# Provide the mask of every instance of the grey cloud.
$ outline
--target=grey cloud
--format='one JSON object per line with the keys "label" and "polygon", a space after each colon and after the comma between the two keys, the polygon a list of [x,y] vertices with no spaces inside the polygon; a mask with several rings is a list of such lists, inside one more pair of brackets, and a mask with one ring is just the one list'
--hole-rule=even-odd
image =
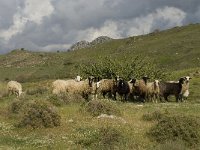
{"label": "grey cloud", "polygon": [[[7,42],[4,37],[0,36],[0,53],[23,47],[32,50],[41,50],[48,51],[61,49],[65,50],[72,44],[81,40],[92,40],[97,37],[103,35],[111,36],[113,38],[119,38],[146,33],[150,32],[157,28],[164,29],[179,25],[184,25],[191,23],[200,22],[200,0],[119,0],[63,0],[45,0],[45,4],[49,4],[39,13],[32,11],[36,10],[30,6],[29,10],[30,12],[27,13],[25,2],[38,3],[34,5],[40,5],[42,1],[36,0],[0,0],[0,34],[3,35],[2,32],[9,37]],[[19,18],[20,16],[29,18],[20,26],[17,27],[21,29],[19,32],[8,33],[6,34],[2,31],[8,31],[9,28],[16,24],[13,18],[17,14],[19,14],[18,20],[22,22],[24,20]],[[172,11],[176,14],[171,14],[170,11]],[[47,8],[50,11],[45,12]],[[34,17],[31,13],[36,14]],[[44,14],[40,16],[42,12]]]}

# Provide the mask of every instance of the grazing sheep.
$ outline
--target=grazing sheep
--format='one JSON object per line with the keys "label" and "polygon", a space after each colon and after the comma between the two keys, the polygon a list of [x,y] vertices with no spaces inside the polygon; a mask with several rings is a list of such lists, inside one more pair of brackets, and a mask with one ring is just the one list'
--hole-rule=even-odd
{"label": "grazing sheep", "polygon": [[165,81],[168,83],[179,83],[179,81]]}
{"label": "grazing sheep", "polygon": [[156,101],[157,104],[157,100],[159,97],[160,91],[159,84],[160,84],[159,80],[154,80],[154,94]]}
{"label": "grazing sheep", "polygon": [[94,78],[92,77],[87,77],[89,78],[83,81],[80,81],[78,82],[72,79],[66,80],[57,80],[52,83],[53,90],[52,93],[58,95],[63,93],[78,94],[82,95],[83,97],[87,99],[89,94],[95,94],[97,88],[97,84],[94,84]]}
{"label": "grazing sheep", "polygon": [[115,91],[116,84],[115,80],[111,79],[103,79],[98,82],[97,83],[97,89],[98,87],[97,92],[97,94],[102,94],[105,99],[106,94],[110,94],[108,95],[109,97],[110,98],[115,95],[115,93],[116,89]]}
{"label": "grazing sheep", "polygon": [[185,90],[185,91],[182,96],[183,100],[187,100],[187,99],[189,95],[189,90]]}
{"label": "grazing sheep", "polygon": [[[177,103],[180,99],[181,101],[181,94],[183,85],[185,82],[185,78],[180,78],[178,83],[161,82],[160,82],[159,86],[160,90],[160,94],[159,95],[163,97],[164,97],[165,100],[168,101],[168,96],[171,95],[175,95],[176,101]],[[161,100],[161,97],[160,98]]]}
{"label": "grazing sheep", "polygon": [[147,99],[152,101],[153,103],[155,99],[156,104],[157,102],[157,98],[158,100],[160,90],[159,87],[159,81],[158,80],[154,80],[154,82],[151,82],[147,83],[146,87],[147,85]]}
{"label": "grazing sheep", "polygon": [[11,95],[9,94],[13,94],[17,96],[18,98],[22,93],[22,86],[19,82],[15,81],[9,81],[7,85],[8,94]]}
{"label": "grazing sheep", "polygon": [[78,82],[82,80],[82,77],[78,75],[79,76],[76,76],[75,80]]}
{"label": "grazing sheep", "polygon": [[71,88],[67,85],[71,85],[75,84],[76,81],[74,80],[57,80],[53,82],[52,85],[53,90],[52,91],[53,94],[58,95],[64,93],[66,93],[68,89],[69,88]]}
{"label": "grazing sheep", "polygon": [[[130,93],[130,87],[128,83],[128,82],[121,78],[119,78],[116,82],[116,92],[121,96],[121,100],[123,100],[123,96],[125,101],[126,101]],[[115,95],[115,100],[116,98],[116,93]]]}
{"label": "grazing sheep", "polygon": [[141,80],[136,79],[132,79],[131,83],[133,84],[134,90],[134,94],[138,96],[139,96],[140,100],[141,98],[144,103],[145,101],[148,97],[146,96],[148,96],[147,81],[149,78],[147,76],[143,76]]}
{"label": "grazing sheep", "polygon": [[187,100],[187,99],[189,95],[189,80],[193,78],[190,78],[192,77],[186,76],[182,78],[186,79],[185,80],[185,85],[184,83],[182,88],[181,95],[182,93],[181,97],[181,100]]}
{"label": "grazing sheep", "polygon": [[129,99],[131,99],[135,100],[137,95],[136,92],[136,90],[132,83],[132,79],[128,81],[129,89],[130,87]]}
{"label": "grazing sheep", "polygon": [[94,82],[95,78],[93,77],[87,77],[89,78],[83,81],[75,82],[72,84],[68,84],[66,90],[67,88],[67,92],[73,94],[79,94],[83,96],[84,98],[88,99],[89,94],[91,94],[95,95],[97,90],[97,83]]}

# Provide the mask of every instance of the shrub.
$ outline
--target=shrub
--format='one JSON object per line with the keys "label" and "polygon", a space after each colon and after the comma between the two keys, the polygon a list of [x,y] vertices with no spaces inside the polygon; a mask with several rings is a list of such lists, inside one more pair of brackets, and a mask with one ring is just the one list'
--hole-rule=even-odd
{"label": "shrub", "polygon": [[114,149],[120,147],[120,142],[121,144],[124,140],[124,138],[123,133],[113,127],[109,126],[105,126],[107,127],[96,128],[90,127],[86,128],[82,128],[82,127],[75,130],[76,132],[75,136],[74,134],[75,139],[75,143],[81,145],[82,147],[94,149]]}
{"label": "shrub", "polygon": [[60,107],[58,106],[63,106],[65,104],[63,100],[60,96],[55,95],[51,95],[48,99],[49,102],[55,106]]}
{"label": "shrub", "polygon": [[112,113],[112,115],[116,114],[117,115],[121,115],[120,109],[112,102],[107,100],[91,100],[93,101],[89,101],[88,104],[87,102],[85,108],[87,112],[88,112],[93,116],[99,116],[101,114],[106,114],[111,115]]}
{"label": "shrub", "polygon": [[4,97],[8,96],[8,92],[6,86],[7,88],[7,84],[4,82],[0,82],[0,98],[3,97]]}
{"label": "shrub", "polygon": [[194,146],[200,142],[200,132],[199,127],[200,129],[200,124],[199,119],[195,118],[196,117],[182,116],[166,116],[161,119],[158,122],[154,127],[152,127],[148,133],[149,137],[150,136],[158,142],[161,143],[171,140],[173,141],[180,140],[184,141],[187,144],[185,145]]}
{"label": "shrub", "polygon": [[22,118],[19,124],[17,125],[20,127],[24,127],[29,126],[34,128],[45,127],[50,127],[59,126],[61,122],[61,118],[59,114],[58,114],[53,106],[46,102],[38,101],[32,101],[34,102],[30,102],[25,105],[23,105],[24,107],[22,110],[24,111],[22,117]]}
{"label": "shrub", "polygon": [[112,127],[108,126],[109,127],[104,127],[100,128],[99,133],[100,137],[99,135],[100,139],[99,137],[99,143],[100,147],[102,147],[104,149],[115,149],[115,147],[118,147],[120,142],[124,140],[124,138],[121,132],[116,129]]}
{"label": "shrub", "polygon": [[167,75],[168,74],[164,73],[164,70],[157,67],[156,66],[150,59],[141,57],[142,56],[136,56],[127,61],[128,58],[125,55],[121,60],[109,57],[99,58],[97,62],[94,63],[93,61],[90,63],[86,64],[82,64],[77,68],[80,70],[81,76],[86,77],[90,75],[99,76],[97,77],[104,78],[112,78],[117,76],[115,75],[118,75],[128,80],[133,77],[136,78],[141,78],[141,76],[147,75],[151,78],[153,79],[154,78],[165,79]]}
{"label": "shrub", "polygon": [[84,98],[80,95],[79,94],[75,94],[63,93],[65,94],[55,95],[51,95],[48,100],[50,102],[54,105],[57,106],[61,106],[65,104],[76,103],[81,103],[85,102]]}
{"label": "shrub", "polygon": [[25,83],[25,82],[29,81],[29,80],[31,76],[30,74],[20,74],[22,75],[18,75],[15,79],[17,81],[21,83]]}
{"label": "shrub", "polygon": [[75,139],[75,143],[78,144],[79,144],[84,147],[88,147],[87,148],[93,144],[98,143],[99,135],[99,130],[91,127],[81,127],[79,128],[78,128],[74,131],[77,132],[73,135]]}
{"label": "shrub", "polygon": [[152,112],[154,113],[149,113],[143,114],[142,119],[146,121],[158,121],[163,118],[166,114],[166,112],[164,113],[158,110],[156,111]]}
{"label": "shrub", "polygon": [[20,109],[23,108],[25,104],[25,102],[20,100],[15,100],[11,103],[10,107],[10,111],[13,113],[18,113],[22,110]]}
{"label": "shrub", "polygon": [[169,140],[171,141],[166,141],[165,143],[161,144],[160,144],[156,147],[153,149],[158,150],[186,150],[190,148],[186,147],[185,143],[184,142],[179,140],[173,141]]}
{"label": "shrub", "polygon": [[28,89],[26,93],[29,95],[42,94],[43,94],[48,91],[47,88],[41,87],[36,88]]}

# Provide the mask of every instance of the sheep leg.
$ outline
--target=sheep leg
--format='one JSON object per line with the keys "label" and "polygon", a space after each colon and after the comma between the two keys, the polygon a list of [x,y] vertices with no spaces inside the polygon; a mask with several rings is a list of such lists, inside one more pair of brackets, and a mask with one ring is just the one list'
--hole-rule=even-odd
{"label": "sheep leg", "polygon": [[183,101],[183,94],[179,94],[179,99],[182,103]]}
{"label": "sheep leg", "polygon": [[116,98],[116,92],[114,92],[113,95],[114,96],[114,100],[118,100]]}
{"label": "sheep leg", "polygon": [[178,96],[176,93],[175,98],[176,98],[176,102],[179,102],[180,97],[178,93]]}
{"label": "sheep leg", "polygon": [[139,96],[143,103],[145,103],[145,99],[146,101],[145,96],[144,94],[143,94]]}
{"label": "sheep leg", "polygon": [[167,94],[162,95],[164,96],[165,101],[169,102],[168,97],[170,95]]}
{"label": "sheep leg", "polygon": [[158,100],[158,96],[159,95],[155,94],[155,101],[157,104]]}
{"label": "sheep leg", "polygon": [[108,97],[111,98],[112,98],[112,93],[110,92],[108,92]]}
{"label": "sheep leg", "polygon": [[127,101],[127,99],[128,95],[126,93],[124,96],[124,100]]}
{"label": "sheep leg", "polygon": [[103,98],[105,99],[106,92],[103,92]]}

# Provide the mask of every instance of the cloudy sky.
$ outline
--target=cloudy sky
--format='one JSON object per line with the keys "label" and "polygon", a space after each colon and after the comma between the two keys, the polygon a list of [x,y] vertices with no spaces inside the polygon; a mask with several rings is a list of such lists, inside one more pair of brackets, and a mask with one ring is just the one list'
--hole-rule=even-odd
{"label": "cloudy sky", "polygon": [[0,53],[5,53],[14,49],[21,48],[37,51],[47,51],[66,50],[73,44],[78,41],[84,40],[91,41],[100,36],[108,36],[114,38],[122,38],[137,35],[146,34],[156,29],[160,29],[161,30],[170,28],[176,26],[186,25],[190,23],[200,23],[200,0],[0,0]]}

